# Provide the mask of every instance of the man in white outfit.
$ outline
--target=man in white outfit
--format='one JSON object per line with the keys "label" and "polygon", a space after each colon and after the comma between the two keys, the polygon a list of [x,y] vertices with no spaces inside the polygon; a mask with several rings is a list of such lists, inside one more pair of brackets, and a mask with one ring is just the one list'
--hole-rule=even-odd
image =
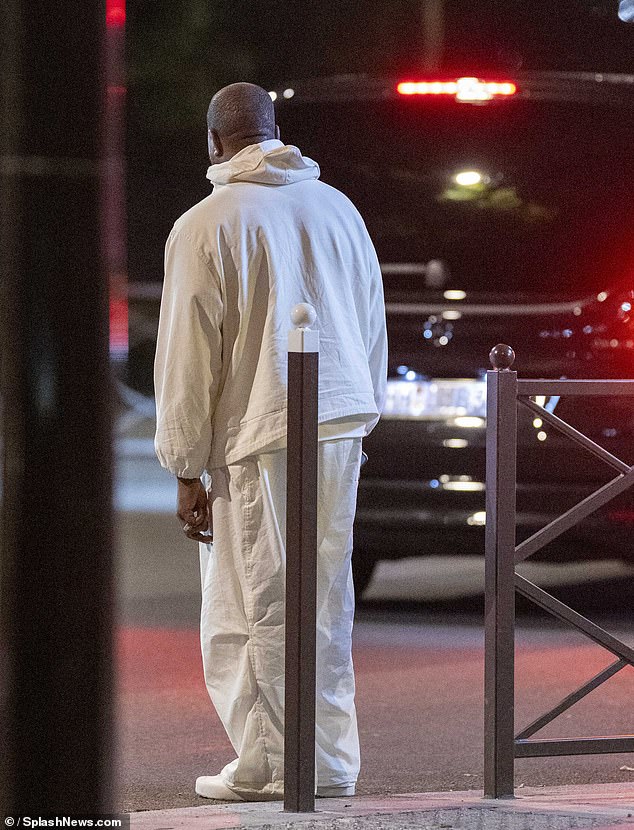
{"label": "man in white outfit", "polygon": [[283,793],[285,515],[287,344],[290,308],[303,301],[315,306],[320,335],[317,680],[316,728],[317,794],[321,796],[353,795],[360,766],[351,649],[354,598],[351,571],[352,532],[363,437],[375,426],[383,405],[386,381],[387,346],[381,274],[374,249],[360,215],[344,195],[319,180],[319,165],[280,141],[270,95],[260,87],[240,82],[215,94],[208,111],[211,195],[186,212],[175,224],[166,245],[165,275],[155,366],[157,417],[156,450],[161,464],[178,477],[178,515],[188,537],[199,542],[202,586],[201,641],[206,686],[238,757],[218,774],[197,778],[196,793],[209,798],[236,800],[282,799]]}

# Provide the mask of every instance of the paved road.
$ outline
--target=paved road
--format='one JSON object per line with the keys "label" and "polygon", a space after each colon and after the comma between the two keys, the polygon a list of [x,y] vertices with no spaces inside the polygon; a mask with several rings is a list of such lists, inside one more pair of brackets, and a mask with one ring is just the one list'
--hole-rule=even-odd
{"label": "paved road", "polygon": [[[358,792],[372,794],[477,788],[482,786],[482,637],[479,619],[434,615],[427,612],[387,613],[383,608],[380,613],[363,609],[358,618],[355,643],[359,721],[364,764]],[[196,627],[181,624],[177,627],[126,625],[119,632],[119,689],[120,779],[121,807],[130,810],[202,804],[192,791],[196,775],[215,773],[234,756],[204,690]],[[556,629],[539,629],[525,623],[518,634],[517,672],[520,689],[516,723],[524,724],[610,662],[600,650]],[[565,716],[557,728],[545,729],[544,736],[625,733],[632,730],[632,687],[634,672],[626,669]],[[599,756],[592,758],[572,758],[518,761],[517,782],[521,786],[634,780],[634,756]]]}
{"label": "paved road", "polygon": [[[389,565],[379,571],[358,614],[355,643],[363,769],[358,791],[371,794],[477,788],[482,786],[482,687],[481,570],[477,564],[440,559]],[[198,774],[213,774],[234,756],[205,692],[198,648],[198,583],[197,548],[183,538],[173,517],[173,486],[152,460],[122,457],[117,491],[120,571],[120,626],[118,634],[119,691],[118,695],[120,803],[126,811],[203,803],[193,792],[193,782]],[[610,662],[608,655],[579,636],[538,616],[519,615],[517,725],[524,724]],[[544,736],[632,732],[633,669],[626,669],[564,716],[559,724],[544,731]],[[533,785],[633,780],[634,755],[520,761],[517,765],[517,784]],[[605,625],[632,644],[631,598],[622,595],[626,583],[619,565],[609,564],[594,572],[577,573],[575,581],[587,580],[586,587],[562,589],[567,599],[598,610]],[[562,581],[566,574],[545,569],[531,575],[544,583]]]}

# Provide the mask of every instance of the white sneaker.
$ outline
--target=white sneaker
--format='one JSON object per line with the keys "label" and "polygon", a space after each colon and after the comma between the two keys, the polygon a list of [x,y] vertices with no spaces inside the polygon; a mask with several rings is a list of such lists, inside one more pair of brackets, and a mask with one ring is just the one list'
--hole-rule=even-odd
{"label": "white sneaker", "polygon": [[225,784],[220,775],[213,776],[202,776],[197,778],[195,786],[196,793],[204,798],[227,801],[244,801],[243,798]]}
{"label": "white sneaker", "polygon": [[340,785],[318,786],[316,792],[317,797],[335,798],[338,797],[349,797],[355,795],[355,784],[344,785]]}

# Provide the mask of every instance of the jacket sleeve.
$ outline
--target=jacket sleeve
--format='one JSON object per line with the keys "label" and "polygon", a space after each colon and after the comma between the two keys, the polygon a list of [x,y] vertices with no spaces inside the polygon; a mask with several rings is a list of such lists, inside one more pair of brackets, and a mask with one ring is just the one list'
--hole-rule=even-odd
{"label": "jacket sleeve", "polygon": [[[380,267],[374,246],[368,236],[368,253],[370,277],[369,303],[368,360],[377,410],[381,414],[386,400],[388,349],[385,305],[382,278]],[[370,427],[376,425],[376,420]]]}
{"label": "jacket sleeve", "polygon": [[205,470],[211,450],[213,417],[219,388],[222,364],[222,329],[223,307],[220,278],[202,256],[184,231],[174,229],[167,241],[165,255],[165,275],[161,305],[154,371],[157,417],[155,449],[161,465],[177,476],[192,478],[200,476]]}

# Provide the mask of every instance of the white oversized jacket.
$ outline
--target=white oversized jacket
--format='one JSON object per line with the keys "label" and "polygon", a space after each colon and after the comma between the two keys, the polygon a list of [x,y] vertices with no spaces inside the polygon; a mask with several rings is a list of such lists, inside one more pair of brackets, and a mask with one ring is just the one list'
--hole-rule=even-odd
{"label": "white oversized jacket", "polygon": [[161,464],[176,475],[194,478],[209,470],[233,463],[283,439],[286,431],[287,345],[291,307],[305,301],[315,307],[320,338],[319,424],[339,419],[361,422],[365,435],[375,426],[385,400],[387,344],[381,273],[372,243],[358,211],[342,193],[319,181],[319,165],[275,139],[246,147],[227,162],[210,167],[207,176],[214,185],[213,193],[185,213],[175,224],[166,244],[165,273],[155,365],[157,420],[155,447]]}

